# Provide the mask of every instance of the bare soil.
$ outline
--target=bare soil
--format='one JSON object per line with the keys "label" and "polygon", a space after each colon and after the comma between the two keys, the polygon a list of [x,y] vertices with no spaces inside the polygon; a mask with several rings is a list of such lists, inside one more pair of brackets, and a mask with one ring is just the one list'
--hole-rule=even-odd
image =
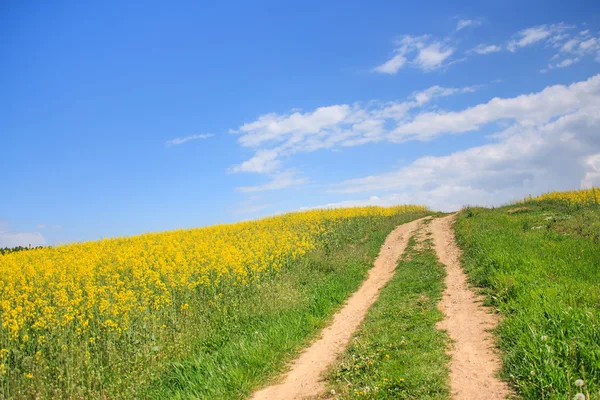
{"label": "bare soil", "polygon": [[472,291],[468,284],[466,275],[459,262],[461,253],[455,242],[452,226],[456,215],[433,220],[429,225],[432,231],[437,255],[441,262],[446,266],[447,276],[445,280],[446,289],[439,307],[446,317],[437,327],[447,331],[454,343],[449,352],[452,358],[450,368],[450,383],[454,399],[463,400],[479,399],[494,400],[504,399],[511,393],[506,383],[495,376],[502,365],[495,350],[492,334],[488,331],[497,325],[498,317],[481,304],[481,298]]}
{"label": "bare soil", "polygon": [[257,400],[291,400],[311,398],[320,395],[325,389],[325,384],[322,380],[321,375],[336,359],[345,349],[351,336],[363,320],[369,308],[378,298],[379,292],[392,277],[400,257],[407,245],[409,239],[413,233],[422,224],[423,218],[397,227],[388,235],[372,268],[369,272],[368,277],[358,290],[350,297],[344,307],[334,315],[332,324],[323,330],[319,339],[301,353],[299,357],[291,364],[290,369],[282,378],[281,382],[265,388],[255,393],[252,399]]}

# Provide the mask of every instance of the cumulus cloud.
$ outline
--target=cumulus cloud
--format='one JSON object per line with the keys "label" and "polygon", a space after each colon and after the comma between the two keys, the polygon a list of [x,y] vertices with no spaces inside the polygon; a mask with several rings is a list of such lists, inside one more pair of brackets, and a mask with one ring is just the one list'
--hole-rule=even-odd
{"label": "cumulus cloud", "polygon": [[194,135],[193,135],[181,138],[177,138],[166,141],[165,143],[167,146],[180,145],[182,144],[193,140],[206,139],[214,136],[214,134],[196,134]]}
{"label": "cumulus cloud", "polygon": [[457,112],[445,112],[441,111],[422,113],[416,116],[409,122],[400,125],[389,133],[387,137],[390,141],[399,142],[410,140],[429,140],[433,137],[442,134],[454,134],[477,130],[481,127],[492,122],[503,120],[512,120],[524,126],[528,126],[540,123],[572,111],[585,105],[600,101],[600,74],[585,81],[575,83],[569,86],[560,85],[550,86],[539,92],[506,99],[500,98],[495,98],[486,103],[477,105]]}
{"label": "cumulus cloud", "polygon": [[387,173],[345,181],[333,187],[332,191],[346,194],[357,193],[369,194],[366,198],[356,200],[351,204],[391,204],[400,200],[428,204],[433,207],[446,210],[466,204],[497,204],[515,199],[529,193],[593,184],[598,181],[600,172],[600,108],[600,74],[586,80],[566,85],[549,86],[538,92],[506,98],[497,98],[454,112],[430,106],[437,98],[475,91],[478,87],[448,88],[436,86],[414,93],[404,101],[356,103],[323,107],[307,112],[295,111],[288,114],[268,114],[235,130],[240,144],[255,150],[255,157],[277,162],[277,168],[239,168],[244,171],[264,172],[272,179],[264,185],[237,188],[245,193],[278,189],[306,182],[291,171],[280,173],[283,158],[299,152],[309,152],[321,149],[334,149],[376,142],[400,143],[411,140],[429,141],[440,135],[455,135],[478,130],[485,126],[503,127],[503,131],[490,137],[491,143],[443,157],[424,157],[401,169]]}
{"label": "cumulus cloud", "polygon": [[376,102],[335,105],[317,108],[313,111],[304,112],[297,111],[283,115],[272,113],[261,116],[256,120],[231,131],[239,136],[238,141],[242,146],[256,149],[254,156],[248,160],[231,168],[231,172],[273,173],[281,168],[281,158],[300,152],[311,152],[317,150],[353,146],[386,140],[390,133],[390,126],[398,126],[410,118],[410,113],[416,109],[421,109],[437,98],[476,91],[477,85],[461,88],[446,88],[439,86],[433,86],[423,91],[414,93],[406,101],[386,102]]}
{"label": "cumulus cloud", "polygon": [[[494,136],[495,142],[461,151],[442,157],[421,157],[409,165],[391,172],[343,181],[331,188],[334,193],[369,193],[369,198],[346,202],[342,204],[373,204],[386,205],[406,202],[427,204],[434,208],[449,211],[465,205],[496,205],[521,198],[528,194],[537,194],[547,191],[600,185],[600,110],[597,106],[600,96],[600,75],[567,87],[555,86],[533,95],[522,96],[502,101],[493,100],[485,105],[487,110],[479,108],[483,115],[480,121],[463,125],[443,123],[438,131],[461,132],[464,126],[477,126],[487,119],[511,115],[514,123],[502,133]],[[474,118],[472,112],[477,106],[454,114],[456,120],[468,120]],[[569,98],[560,99],[563,95]]]}
{"label": "cumulus cloud", "polygon": [[413,95],[405,101],[330,106],[318,108],[321,117],[315,118],[316,111],[303,113],[297,112],[286,115],[269,114],[243,126],[234,132],[240,136],[239,143],[243,146],[255,148],[257,153],[251,159],[233,168],[234,172],[256,172],[271,173],[281,167],[281,158],[297,153],[353,146],[376,142],[388,142],[399,143],[411,140],[429,141],[442,134],[458,134],[477,130],[488,124],[500,122],[511,122],[521,126],[533,126],[574,111],[586,105],[600,103],[600,74],[587,80],[567,86],[559,85],[550,86],[537,93],[526,94],[510,98],[498,98],[458,111],[446,111],[442,110],[428,111],[423,109],[436,98],[475,91],[477,87],[453,88],[433,87]]}
{"label": "cumulus cloud", "polygon": [[405,35],[396,42],[395,55],[384,63],[374,68],[371,71],[388,74],[395,74],[406,65],[410,65],[427,72],[446,66],[446,60],[454,53],[455,49],[443,41],[435,39],[428,35],[418,36]]}

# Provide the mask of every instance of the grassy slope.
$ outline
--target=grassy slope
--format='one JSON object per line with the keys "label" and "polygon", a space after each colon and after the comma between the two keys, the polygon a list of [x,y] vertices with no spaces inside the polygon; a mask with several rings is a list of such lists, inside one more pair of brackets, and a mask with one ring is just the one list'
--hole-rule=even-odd
{"label": "grassy slope", "polygon": [[445,274],[444,268],[438,261],[430,239],[415,248],[415,240],[411,238],[407,251],[397,267],[395,275],[382,291],[378,300],[369,311],[366,318],[346,352],[329,374],[329,380],[339,399],[358,398],[383,399],[446,399],[450,397],[448,382],[448,356],[444,353],[448,340],[446,333],[436,329],[435,324],[444,317],[437,308],[444,286],[443,282]]}
{"label": "grassy slope", "polygon": [[324,325],[335,311],[365,278],[385,238],[395,226],[426,215],[419,213],[389,217],[359,217],[333,237],[327,249],[313,252],[285,270],[277,277],[258,288],[232,288],[231,292],[216,297],[208,303],[204,311],[190,315],[190,323],[198,327],[187,336],[189,347],[186,357],[169,363],[169,367],[153,378],[153,382],[144,393],[136,396],[150,398],[199,398],[226,399],[245,398],[256,388],[281,372],[285,365]]}
{"label": "grassy slope", "polygon": [[532,399],[572,398],[577,392],[585,393],[586,388],[575,388],[576,379],[584,379],[591,399],[599,397],[600,375],[600,211],[597,207],[575,208],[553,201],[525,203],[521,205],[490,210],[478,208],[469,209],[459,215],[456,227],[458,244],[464,249],[463,262],[472,282],[477,286],[484,287],[490,301],[505,317],[497,330],[504,359],[504,377],[509,380],[523,398]]}

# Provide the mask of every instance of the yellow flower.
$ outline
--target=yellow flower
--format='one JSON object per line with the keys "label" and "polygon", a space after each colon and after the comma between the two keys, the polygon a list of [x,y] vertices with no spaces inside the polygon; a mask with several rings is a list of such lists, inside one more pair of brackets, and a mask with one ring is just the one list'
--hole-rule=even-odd
{"label": "yellow flower", "polygon": [[[9,352],[17,350],[39,358],[35,361],[42,371],[50,365],[85,364],[87,357],[73,350],[94,342],[101,348],[127,343],[133,338],[165,337],[167,325],[177,331],[179,321],[198,300],[197,291],[205,290],[214,293],[209,306],[218,306],[226,300],[229,286],[253,286],[258,288],[268,279],[286,269],[291,262],[326,244],[329,237],[350,218],[365,216],[388,216],[411,212],[427,211],[424,206],[397,206],[388,208],[376,207],[363,207],[296,212],[254,221],[217,225],[196,229],[179,230],[57,246],[0,255],[0,342],[3,348],[0,352],[0,359],[4,360]],[[6,364],[0,364],[2,373],[6,374]],[[34,377],[19,374],[20,379]]]}

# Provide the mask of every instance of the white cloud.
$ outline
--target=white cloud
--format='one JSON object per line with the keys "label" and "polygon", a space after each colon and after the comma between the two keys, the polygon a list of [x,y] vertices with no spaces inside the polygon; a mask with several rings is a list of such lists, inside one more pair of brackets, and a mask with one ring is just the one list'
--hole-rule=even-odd
{"label": "white cloud", "polygon": [[595,57],[596,61],[600,61],[600,39],[591,35],[590,30],[579,32],[579,35],[573,36],[566,34],[559,40],[553,41],[552,46],[559,49],[559,52],[552,57],[552,60],[562,59],[561,61],[554,64],[549,64],[547,70],[558,68],[564,68],[572,65],[589,56]]}
{"label": "white cloud", "polygon": [[423,91],[414,93],[406,101],[386,102],[371,102],[366,104],[338,105],[317,108],[316,110],[303,113],[296,111],[290,114],[281,115],[272,113],[261,116],[255,121],[243,125],[232,133],[240,135],[238,141],[243,147],[250,147],[256,150],[254,156],[248,160],[231,168],[231,172],[273,173],[281,168],[281,158],[300,152],[310,152],[322,149],[332,149],[385,140],[390,131],[388,126],[397,126],[409,119],[411,111],[425,106],[435,99],[460,93],[468,93],[477,90],[477,85],[461,88],[448,88],[433,86]]}
{"label": "white cloud", "polygon": [[579,61],[578,57],[573,59],[566,59],[557,64],[556,65],[557,68],[564,68],[569,66]]}
{"label": "white cloud", "polygon": [[562,45],[560,51],[564,52],[568,52],[572,51],[579,42],[577,39],[570,39]]}
{"label": "white cloud", "polygon": [[182,138],[177,138],[166,141],[165,144],[168,146],[179,145],[185,143],[189,141],[201,139],[206,139],[214,136],[214,134],[197,134],[189,136]]}
{"label": "white cloud", "polygon": [[291,114],[282,116],[274,113],[267,114],[259,117],[256,121],[242,125],[238,130],[231,132],[243,134],[240,139],[240,143],[245,146],[253,147],[272,140],[277,140],[283,135],[295,134],[298,135],[313,134],[325,129],[335,126],[347,118],[351,111],[351,106],[343,104],[321,107],[310,113],[301,113],[297,111]]}
{"label": "white cloud", "polygon": [[281,189],[302,184],[308,181],[308,178],[300,178],[296,177],[295,171],[288,170],[283,172],[277,173],[271,175],[271,181],[267,182],[266,184],[254,186],[244,186],[236,188],[236,190],[245,193],[251,193]]}
{"label": "white cloud", "polygon": [[[397,143],[412,140],[426,141],[442,134],[457,134],[476,130],[487,124],[502,121],[509,121],[524,126],[532,126],[563,115],[592,102],[600,102],[600,74],[587,80],[567,86],[561,85],[550,86],[540,92],[509,98],[495,98],[487,102],[459,111],[419,111],[435,98],[473,91],[476,87],[456,88],[444,88],[436,86],[414,94],[407,101],[386,103],[372,102],[367,104],[341,105],[318,108],[316,112],[296,113],[286,115],[270,114],[260,117],[256,121],[242,126],[238,131],[240,145],[256,148],[255,157],[233,168],[233,172],[248,172],[271,173],[281,168],[281,158],[299,152],[310,152],[320,149],[329,149],[384,141]],[[317,112],[322,116],[315,119]]]}
{"label": "white cloud", "polygon": [[456,27],[456,31],[459,31],[465,28],[470,26],[473,27],[478,26],[482,24],[482,19],[462,19],[460,20],[459,20]]}
{"label": "white cloud", "polygon": [[587,51],[593,49],[597,49],[598,47],[598,42],[597,38],[593,37],[584,41],[583,41],[579,44],[579,48],[584,51]]}
{"label": "white cloud", "polygon": [[257,151],[255,155],[250,159],[236,166],[232,167],[230,171],[235,173],[240,172],[245,172],[266,173],[274,171],[279,168],[280,162],[277,158],[279,153],[275,150],[267,149],[262,149]]}
{"label": "white cloud", "polygon": [[12,232],[0,230],[0,248],[8,247],[10,248],[19,246],[28,247],[29,245],[34,246],[39,246],[46,245],[46,241],[41,233],[37,232]]}
{"label": "white cloud", "polygon": [[486,103],[477,105],[458,112],[430,112],[419,114],[409,122],[399,125],[387,135],[387,139],[394,142],[400,142],[408,140],[429,140],[433,137],[442,134],[456,134],[476,130],[486,124],[501,120],[512,120],[524,126],[529,126],[547,121],[552,118],[562,115],[591,102],[600,101],[600,75],[596,75],[586,81],[575,83],[569,86],[558,85],[547,87],[542,91],[534,94],[522,95],[509,99],[495,98]]}
{"label": "white cloud", "polygon": [[596,187],[600,187],[600,153],[588,156],[585,161],[586,173],[582,181],[582,187],[587,188]]}
{"label": "white cloud", "polygon": [[[455,49],[449,46],[441,40],[432,39],[429,35],[417,36],[406,35],[396,42],[395,55],[389,60],[373,69],[372,71],[382,73],[391,74],[395,74],[407,64],[421,69],[428,72],[445,66],[444,62],[454,53]],[[412,57],[411,61],[408,57]]]}
{"label": "white cloud", "polygon": [[493,53],[501,51],[503,49],[499,46],[495,45],[489,45],[481,44],[472,49],[472,52],[476,52],[475,53],[484,55]]}
{"label": "white cloud", "polygon": [[516,34],[517,39],[510,41],[507,47],[509,51],[513,52],[520,48],[526,47],[543,40],[547,38],[554,32],[558,29],[558,25],[540,25],[524,29]]}
{"label": "white cloud", "polygon": [[[597,106],[600,96],[600,75],[567,87],[555,86],[533,95],[527,95],[501,101],[493,100],[486,104],[487,109],[477,106],[455,114],[455,118],[468,120],[474,118],[473,109],[481,111],[484,120],[494,116],[513,115],[513,123],[501,134],[494,136],[495,142],[461,151],[442,157],[423,157],[400,169],[390,172],[345,181],[332,187],[332,192],[347,193],[367,193],[370,197],[353,201],[347,201],[341,204],[374,204],[385,205],[401,203],[424,203],[434,208],[448,211],[457,209],[464,205],[496,205],[521,198],[525,195],[600,184],[600,110]],[[465,125],[477,125],[482,122],[472,122]],[[454,129],[462,130],[460,123]]]}
{"label": "white cloud", "polygon": [[438,68],[442,66],[445,60],[453,54],[454,49],[446,46],[440,42],[435,42],[423,48],[419,51],[417,56],[414,61],[422,70],[426,71],[430,71]]}
{"label": "white cloud", "polygon": [[[553,85],[535,93],[525,94],[510,98],[497,98],[457,111],[447,111],[427,106],[439,97],[471,92],[477,87],[447,88],[435,86],[414,94],[404,101],[382,103],[374,101],[365,104],[339,105],[339,118],[318,118],[321,123],[307,124],[306,120],[313,121],[314,112],[294,113],[285,115],[269,114],[269,124],[263,116],[256,120],[262,123],[249,123],[244,130],[236,130],[241,145],[255,148],[257,157],[263,154],[272,154],[271,162],[277,161],[277,169],[249,168],[245,170],[266,171],[272,180],[264,185],[238,188],[245,193],[277,189],[303,183],[307,180],[290,172],[278,173],[280,160],[295,153],[360,145],[375,142],[387,142],[398,143],[413,140],[428,141],[440,135],[457,134],[477,130],[488,124],[496,123],[505,127],[503,132],[490,138],[498,143],[478,147],[446,157],[425,157],[396,172],[348,181],[336,187],[337,191],[348,193],[368,193],[379,197],[380,201],[394,201],[400,197],[388,197],[395,194],[410,195],[411,202],[425,202],[438,208],[462,205],[468,200],[482,204],[496,204],[492,191],[502,201],[510,201],[498,185],[512,185],[517,181],[523,190],[512,189],[505,192],[516,197],[551,186],[550,175],[539,172],[551,169],[558,177],[562,171],[570,176],[556,182],[563,184],[597,180],[593,167],[585,179],[583,169],[554,167],[543,164],[538,172],[535,162],[556,162],[558,166],[570,163],[569,156],[580,166],[585,164],[583,158],[600,152],[600,132],[595,124],[600,119],[597,104],[600,104],[600,75],[569,85]],[[459,193],[451,205],[444,196]],[[561,146],[568,146],[563,158]],[[444,177],[452,178],[452,182],[447,183]],[[497,182],[490,187],[486,186],[488,182]],[[598,161],[589,162],[595,168]],[[544,184],[539,184],[542,175]],[[422,196],[413,193],[427,193]]]}
{"label": "white cloud", "polygon": [[383,64],[374,68],[373,71],[376,72],[390,74],[395,74],[400,69],[404,66],[407,60],[406,56],[403,54],[397,54],[389,60]]}

